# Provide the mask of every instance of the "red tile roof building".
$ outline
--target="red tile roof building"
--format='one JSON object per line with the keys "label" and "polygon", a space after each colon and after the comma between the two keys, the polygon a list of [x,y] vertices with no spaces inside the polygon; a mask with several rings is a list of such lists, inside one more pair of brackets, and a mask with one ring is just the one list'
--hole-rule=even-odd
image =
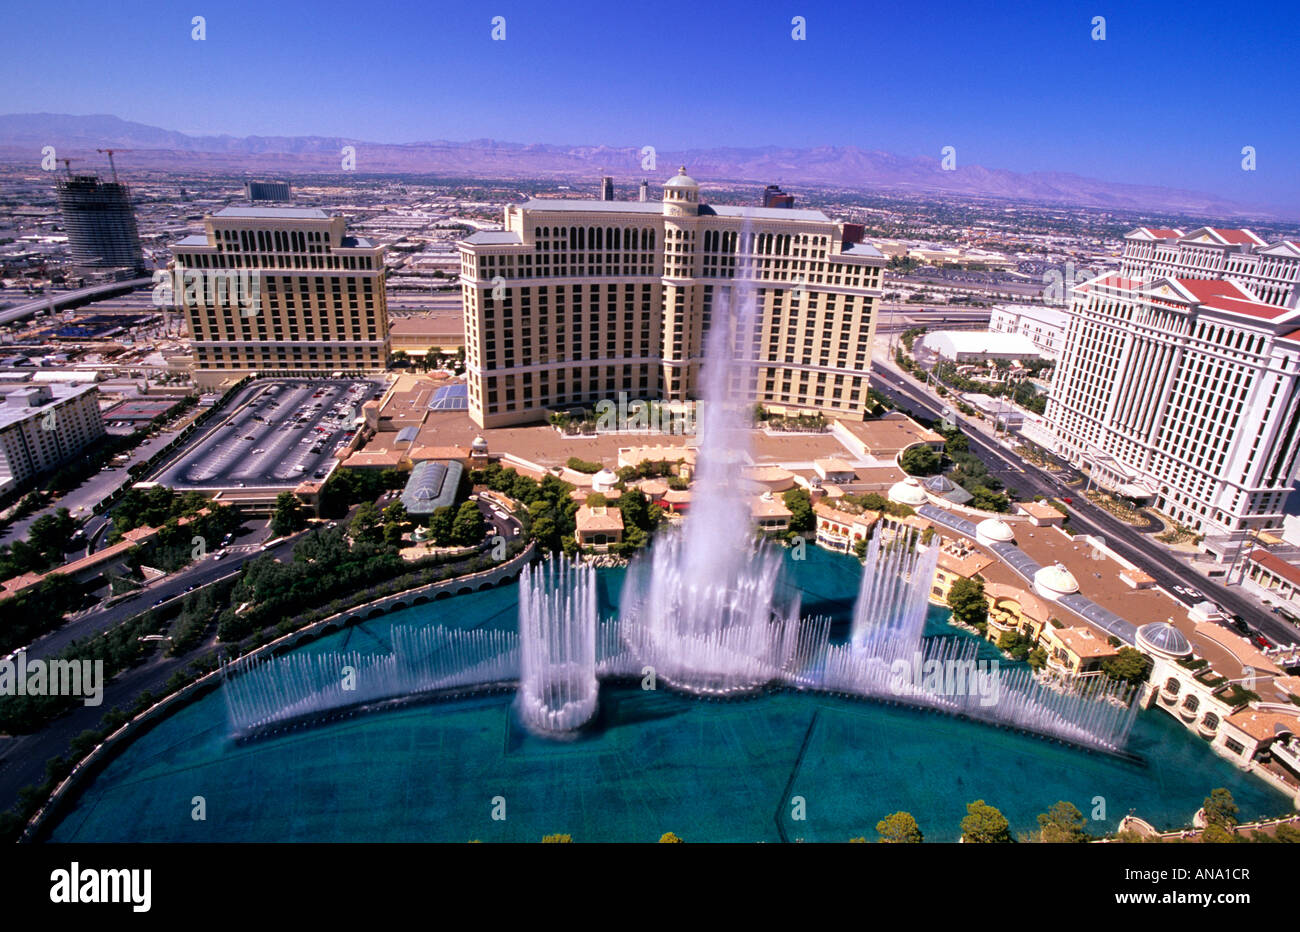
{"label": "red tile roof building", "polygon": [[1045,415],[1045,434],[1054,452],[1090,470],[1096,483],[1121,495],[1146,502],[1204,537],[1203,549],[1223,559],[1236,553],[1251,530],[1281,526],[1284,502],[1297,474],[1300,439],[1300,378],[1300,246],[1285,240],[1269,246],[1251,231],[1205,227],[1191,232],[1142,228],[1129,232],[1119,273],[1100,276],[1074,289],[1062,351]]}

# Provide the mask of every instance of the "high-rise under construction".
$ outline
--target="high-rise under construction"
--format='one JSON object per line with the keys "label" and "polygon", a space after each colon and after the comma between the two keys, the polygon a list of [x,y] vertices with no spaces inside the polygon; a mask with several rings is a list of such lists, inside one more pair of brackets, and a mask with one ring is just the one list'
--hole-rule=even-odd
{"label": "high-rise under construction", "polygon": [[141,244],[127,186],[117,182],[105,182],[93,174],[67,176],[57,182],[57,194],[73,262],[78,265],[98,267],[143,269],[144,265]]}

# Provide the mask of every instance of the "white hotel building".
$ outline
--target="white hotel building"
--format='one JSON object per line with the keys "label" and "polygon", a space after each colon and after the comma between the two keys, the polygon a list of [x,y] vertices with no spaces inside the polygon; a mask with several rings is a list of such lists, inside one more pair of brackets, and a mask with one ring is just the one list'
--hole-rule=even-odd
{"label": "white hotel building", "polygon": [[99,395],[97,385],[85,383],[49,383],[41,385],[24,385],[9,390],[0,400],[0,491],[59,466],[104,435],[105,431],[98,403]]}
{"label": "white hotel building", "polygon": [[1203,548],[1220,559],[1234,555],[1251,529],[1280,527],[1285,500],[1295,479],[1300,441],[1300,318],[1296,286],[1300,265],[1300,245],[1286,240],[1270,245],[1248,231],[1205,228],[1190,232],[1141,228],[1128,234],[1120,272],[1099,277],[1075,288],[1064,342],[1045,415],[1049,446],[1089,470],[1097,485],[1143,501],[1204,536]]}
{"label": "white hotel building", "polygon": [[480,426],[493,427],[545,419],[548,410],[626,397],[679,401],[694,397],[714,303],[730,290],[738,266],[751,268],[761,319],[756,349],[758,401],[860,417],[866,405],[871,345],[885,257],[861,241],[861,228],[833,221],[820,211],[788,208],[750,208],[701,204],[698,185],[683,169],[664,185],[662,202],[536,199],[505,208],[504,232],[478,232],[460,243],[470,415]]}

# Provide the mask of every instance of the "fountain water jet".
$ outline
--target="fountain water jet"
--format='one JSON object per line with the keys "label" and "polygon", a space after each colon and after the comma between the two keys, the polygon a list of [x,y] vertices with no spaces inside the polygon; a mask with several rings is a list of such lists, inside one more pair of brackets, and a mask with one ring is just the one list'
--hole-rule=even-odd
{"label": "fountain water jet", "polygon": [[571,731],[586,723],[595,713],[597,703],[596,652],[598,613],[594,567],[572,564],[563,559],[549,559],[538,565],[525,567],[521,576],[519,609],[521,672],[517,703],[523,722],[534,730],[551,733]]}

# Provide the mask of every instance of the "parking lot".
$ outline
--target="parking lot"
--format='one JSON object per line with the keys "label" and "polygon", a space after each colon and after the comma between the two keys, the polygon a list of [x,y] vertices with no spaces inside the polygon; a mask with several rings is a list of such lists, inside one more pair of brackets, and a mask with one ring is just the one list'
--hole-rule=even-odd
{"label": "parking lot", "polygon": [[335,379],[309,380],[257,381],[250,393],[239,400],[229,414],[182,453],[156,478],[161,484],[180,490],[292,488],[307,479],[323,480],[336,463],[334,453],[351,439],[364,403],[383,389],[373,381]]}

